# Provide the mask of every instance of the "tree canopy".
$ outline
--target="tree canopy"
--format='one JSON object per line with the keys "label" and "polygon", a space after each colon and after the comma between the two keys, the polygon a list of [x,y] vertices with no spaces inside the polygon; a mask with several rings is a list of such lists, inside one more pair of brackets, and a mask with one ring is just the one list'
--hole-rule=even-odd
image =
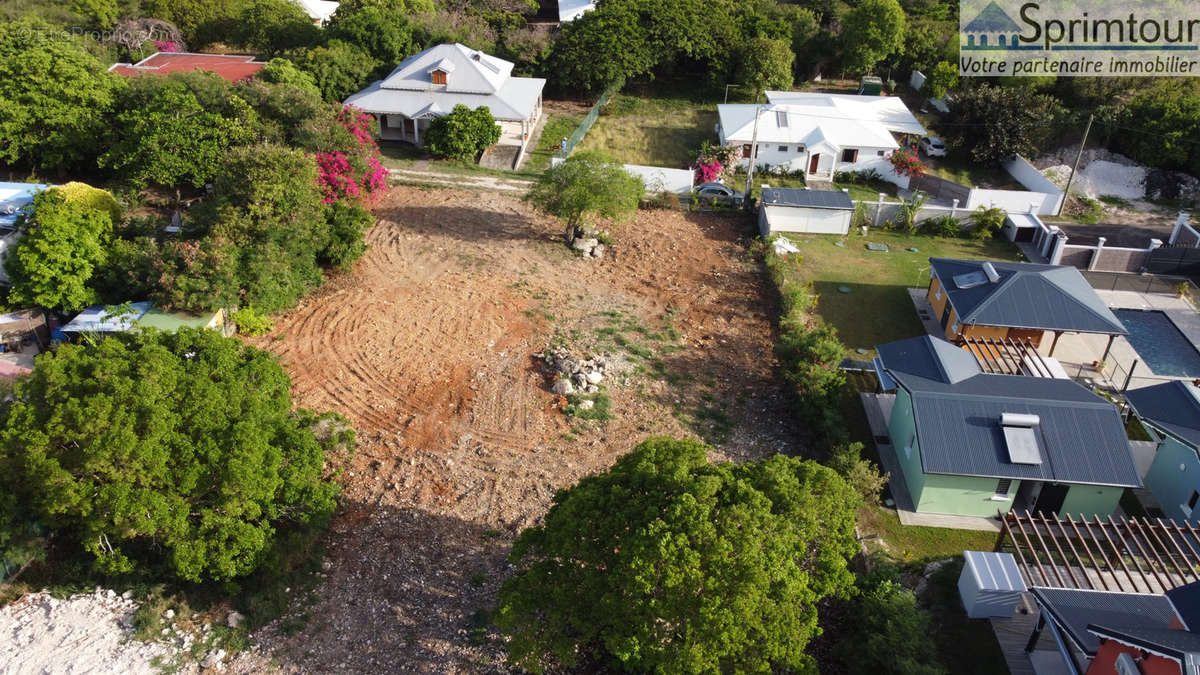
{"label": "tree canopy", "polygon": [[846,563],[856,550],[853,527],[858,497],[834,471],[816,463],[782,456],[747,464],[709,464],[705,446],[695,442],[653,437],[619,460],[608,472],[588,477],[556,495],[543,525],[524,530],[514,546],[512,559],[520,569],[500,590],[496,620],[508,639],[510,664],[538,672],[555,664],[569,667],[587,660],[642,672],[769,672],[773,669],[811,670],[816,666],[804,648],[817,631],[817,603],[824,597],[846,594],[854,582]]}
{"label": "tree canopy", "polygon": [[563,220],[570,226],[580,225],[584,217],[602,217],[618,220],[633,214],[645,192],[644,181],[624,170],[623,166],[599,151],[584,151],[573,154],[564,162],[543,172],[524,199],[539,209]]}
{"label": "tree canopy", "polygon": [[796,57],[786,42],[775,38],[752,38],[745,45],[737,74],[738,81],[753,90],[756,96],[768,89],[790,89],[793,81],[793,64]]}
{"label": "tree canopy", "polygon": [[350,95],[362,89],[369,81],[369,77],[377,64],[368,54],[356,46],[338,39],[331,39],[324,45],[308,50],[301,62],[302,67],[311,73],[322,96],[327,101],[341,101]]}
{"label": "tree canopy", "polygon": [[257,75],[264,81],[271,83],[292,86],[319,96],[320,92],[311,73],[307,72],[296,67],[294,63],[286,59],[280,58],[274,58],[269,61]]}
{"label": "tree canopy", "polygon": [[5,264],[11,283],[8,300],[12,304],[76,310],[94,302],[97,297],[90,284],[92,277],[107,259],[106,245],[111,236],[113,225],[110,207],[89,203],[85,200],[71,198],[70,193],[52,187],[34,197],[33,216],[22,225],[24,236],[18,239]]}
{"label": "tree canopy", "polygon": [[1015,155],[1031,156],[1041,150],[1043,141],[1051,137],[1062,107],[1055,98],[1024,87],[1004,88],[984,84],[963,89],[957,93],[951,110],[947,134],[955,143],[969,152],[974,160],[982,162],[997,162],[1009,159]]}
{"label": "tree canopy", "polygon": [[63,344],[54,352],[41,354],[30,379],[18,384],[16,401],[4,410],[0,422],[0,493],[15,494],[17,510],[30,513],[62,541],[94,556],[96,568],[105,573],[150,572],[192,581],[227,580],[253,572],[267,554],[279,531],[322,524],[333,511],[336,488],[320,476],[326,452],[313,434],[314,415],[304,410],[292,411],[288,376],[269,354],[212,331],[184,328],[177,333],[139,332],[101,339],[94,345]]}
{"label": "tree canopy", "polygon": [[487,106],[480,106],[473,110],[462,104],[457,104],[449,114],[435,118],[431,123],[425,135],[426,149],[434,155],[468,161],[474,161],[482,152],[500,139],[501,131]]}
{"label": "tree canopy", "polygon": [[0,23],[0,161],[47,169],[59,169],[85,164],[98,154],[106,115],[112,109],[116,93],[124,83],[119,76],[108,73],[98,59],[72,40],[47,38],[43,33],[52,29],[42,25],[28,22]]}
{"label": "tree canopy", "polygon": [[845,18],[842,29],[843,64],[849,71],[861,73],[869,72],[881,61],[889,55],[901,52],[903,48],[907,20],[904,12],[897,0],[862,0]]}

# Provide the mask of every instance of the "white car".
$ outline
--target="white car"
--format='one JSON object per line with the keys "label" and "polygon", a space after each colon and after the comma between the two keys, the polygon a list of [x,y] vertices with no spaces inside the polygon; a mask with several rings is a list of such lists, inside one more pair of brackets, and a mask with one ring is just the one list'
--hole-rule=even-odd
{"label": "white car", "polygon": [[943,140],[937,137],[924,137],[919,142],[919,150],[929,157],[943,157],[947,155],[947,150]]}

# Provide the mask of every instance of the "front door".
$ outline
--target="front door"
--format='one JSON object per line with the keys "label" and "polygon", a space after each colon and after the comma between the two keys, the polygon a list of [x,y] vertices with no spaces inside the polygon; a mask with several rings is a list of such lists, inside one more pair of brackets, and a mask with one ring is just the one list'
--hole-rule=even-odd
{"label": "front door", "polygon": [[809,169],[808,174],[816,174],[818,170],[820,154],[813,154],[810,160]]}
{"label": "front door", "polygon": [[940,324],[944,330],[948,327],[950,314],[952,309],[948,299],[944,306],[943,312],[940,320]]}
{"label": "front door", "polygon": [[1069,489],[1069,485],[1059,484],[1044,484],[1038,496],[1034,506],[1034,513],[1045,516],[1052,516],[1057,515],[1062,508]]}

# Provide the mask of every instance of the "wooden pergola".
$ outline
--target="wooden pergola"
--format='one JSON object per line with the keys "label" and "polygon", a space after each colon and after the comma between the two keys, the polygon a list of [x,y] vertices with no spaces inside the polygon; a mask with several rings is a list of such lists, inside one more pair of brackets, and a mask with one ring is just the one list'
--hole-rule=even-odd
{"label": "wooden pergola", "polygon": [[999,516],[1002,526],[994,550],[1012,552],[1028,586],[1093,590],[1134,593],[1162,593],[1200,579],[1200,532],[1189,523],[1179,523],[1159,518],[1135,517],[1076,519],[1068,515],[1064,520],[1055,515],[1032,514],[1027,510],[1022,513],[1010,512]]}
{"label": "wooden pergola", "polygon": [[1054,371],[1047,363],[1045,359],[1029,341],[1009,338],[998,339],[986,338],[966,338],[962,343],[975,358],[983,372],[995,374],[1028,375],[1051,378],[1055,376]]}

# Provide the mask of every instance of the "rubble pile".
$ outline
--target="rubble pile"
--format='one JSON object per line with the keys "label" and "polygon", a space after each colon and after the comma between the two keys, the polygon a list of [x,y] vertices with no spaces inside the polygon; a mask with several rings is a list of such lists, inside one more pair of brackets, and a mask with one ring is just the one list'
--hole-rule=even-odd
{"label": "rubble pile", "polygon": [[590,394],[598,392],[598,385],[603,381],[608,363],[604,358],[582,358],[572,355],[567,349],[559,347],[545,352],[540,356],[550,372],[551,380],[551,392],[564,396],[580,393]]}

